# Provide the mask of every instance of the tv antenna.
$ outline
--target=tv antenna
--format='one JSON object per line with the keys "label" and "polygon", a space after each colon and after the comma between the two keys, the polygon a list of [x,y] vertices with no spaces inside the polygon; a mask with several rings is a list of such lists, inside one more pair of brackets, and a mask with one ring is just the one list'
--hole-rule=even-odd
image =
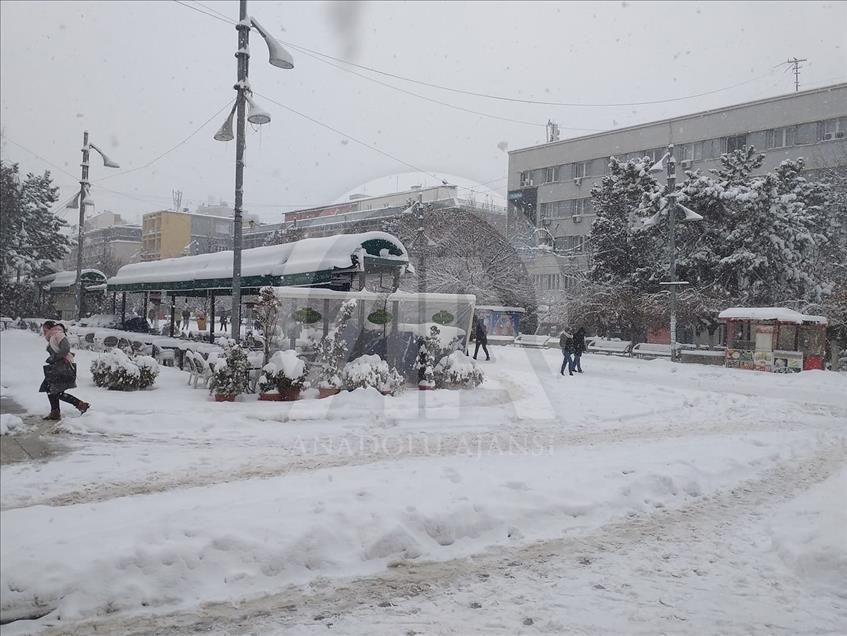
{"label": "tv antenna", "polygon": [[173,190],[172,193],[174,208],[175,211],[178,212],[181,210],[181,204],[182,200],[183,192],[179,190]]}
{"label": "tv antenna", "polygon": [[784,64],[786,67],[785,71],[787,72],[793,68],[793,72],[795,76],[795,92],[799,92],[799,77],[800,73],[801,63],[808,61],[806,58],[799,59],[795,57],[788,59]]}

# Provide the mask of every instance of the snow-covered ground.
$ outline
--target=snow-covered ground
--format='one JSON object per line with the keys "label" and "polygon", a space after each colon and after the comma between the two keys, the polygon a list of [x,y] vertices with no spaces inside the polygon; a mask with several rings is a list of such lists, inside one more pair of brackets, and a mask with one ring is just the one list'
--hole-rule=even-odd
{"label": "snow-covered ground", "polygon": [[[840,633],[847,629],[847,377],[823,372],[784,375],[598,356],[584,357],[585,374],[561,377],[559,352],[495,347],[484,385],[472,391],[407,392],[395,398],[361,390],[318,401],[216,403],[187,385],[188,373],[164,367],[153,389],[133,394],[94,388],[88,370],[93,353],[79,352],[80,387],[72,392],[94,405],[83,418],[67,406],[59,437],[69,451],[44,462],[3,466],[0,495],[0,606],[5,633],[325,633],[328,627],[343,634],[596,633]],[[6,331],[0,335],[2,392],[33,414],[46,412],[46,398],[38,393],[44,342],[28,332]]]}

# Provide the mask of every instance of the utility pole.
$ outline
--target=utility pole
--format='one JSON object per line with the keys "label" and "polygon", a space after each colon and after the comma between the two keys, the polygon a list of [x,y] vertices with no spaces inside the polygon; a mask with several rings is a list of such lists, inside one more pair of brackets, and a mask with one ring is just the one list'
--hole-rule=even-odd
{"label": "utility pole", "polygon": [[800,63],[808,61],[806,58],[799,59],[795,57],[791,58],[785,63],[787,66],[786,71],[788,68],[793,66],[793,72],[795,76],[795,92],[799,92],[799,83]]}
{"label": "utility pole", "polygon": [[249,56],[249,27],[247,12],[247,0],[240,0],[239,21],[236,27],[238,33],[237,68],[237,83],[234,87],[237,91],[236,159],[235,194],[233,234],[233,259],[231,335],[236,342],[240,342],[241,326],[241,257],[242,235],[243,180],[245,141],[245,101],[247,87]]}
{"label": "utility pole", "polygon": [[84,231],[83,229],[87,195],[87,191],[89,186],[89,135],[88,131],[84,131],[84,135],[82,151],[83,158],[81,163],[82,171],[80,183],[79,206],[79,215],[77,257],[76,288],[76,314],[77,320],[81,320],[83,308],[83,287],[81,278],[83,258],[83,241]]}
{"label": "utility pole", "polygon": [[668,146],[667,182],[668,196],[667,194],[668,208],[670,267],[670,334],[671,360],[675,362],[677,351],[677,337],[676,333],[677,325],[676,309],[677,295],[675,233],[676,215],[676,163],[673,153],[673,143]]}

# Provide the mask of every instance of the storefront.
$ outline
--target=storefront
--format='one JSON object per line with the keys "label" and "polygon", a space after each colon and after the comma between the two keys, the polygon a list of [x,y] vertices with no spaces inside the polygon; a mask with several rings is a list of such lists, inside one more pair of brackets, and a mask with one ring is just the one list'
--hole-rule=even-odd
{"label": "storefront", "polygon": [[803,370],[824,369],[825,335],[827,319],[821,316],[807,315],[785,308],[729,308],[719,313],[719,318],[725,325],[726,340],[725,367],[756,370],[779,373],[796,373]]}

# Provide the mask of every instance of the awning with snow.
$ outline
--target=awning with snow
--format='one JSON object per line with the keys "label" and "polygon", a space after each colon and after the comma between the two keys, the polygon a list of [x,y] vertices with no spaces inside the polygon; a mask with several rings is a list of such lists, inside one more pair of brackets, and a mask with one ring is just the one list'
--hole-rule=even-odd
{"label": "awning with snow", "polygon": [[[401,270],[409,265],[406,249],[399,240],[391,234],[376,231],[364,233],[305,239],[290,243],[242,250],[241,288],[246,291],[264,286],[332,286],[340,275]],[[233,251],[224,252],[138,263],[123,266],[108,282],[107,289],[111,292],[170,291],[188,295],[192,292],[219,290],[224,294],[232,289]]]}
{"label": "awning with snow", "polygon": [[[67,270],[53,273],[42,277],[37,280],[40,282],[47,283],[46,287],[52,290],[58,290],[67,289],[75,286],[76,282],[76,270]],[[81,272],[81,279],[84,287],[89,291],[92,287],[106,283],[106,276],[102,271],[94,269],[83,269]]]}
{"label": "awning with snow", "polygon": [[727,320],[777,321],[782,323],[801,324],[807,323],[825,325],[827,324],[827,318],[822,316],[812,315],[807,315],[787,308],[773,307],[736,307],[723,310],[719,315],[719,319]]}

